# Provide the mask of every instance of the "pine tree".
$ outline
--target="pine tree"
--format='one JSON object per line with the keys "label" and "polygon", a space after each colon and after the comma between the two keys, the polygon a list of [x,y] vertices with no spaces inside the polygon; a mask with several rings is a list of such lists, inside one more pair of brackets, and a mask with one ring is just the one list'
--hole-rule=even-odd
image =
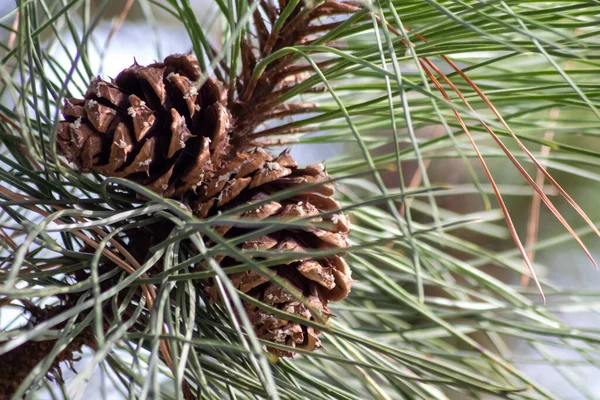
{"label": "pine tree", "polygon": [[[72,2],[18,2],[14,26],[3,46],[0,124],[3,214],[0,307],[21,309],[28,322],[4,325],[0,340],[0,399],[33,396],[51,381],[65,388],[64,398],[78,398],[95,367],[102,368],[126,397],[321,399],[499,397],[518,398],[553,398],[553,394],[519,370],[520,357],[511,354],[505,341],[518,337],[536,350],[584,396],[586,390],[552,353],[550,346],[578,353],[580,363],[595,367],[596,330],[574,331],[560,322],[529,288],[510,285],[478,268],[491,262],[536,283],[542,294],[567,295],[533,269],[535,234],[528,235],[526,250],[504,200],[514,189],[497,183],[486,159],[504,156],[534,189],[530,227],[535,227],[535,205],[544,202],[568,232],[549,243],[573,239],[589,254],[580,236],[597,231],[593,222],[528,149],[533,144],[551,145],[552,169],[595,179],[590,171],[568,163],[595,166],[598,153],[554,140],[546,132],[550,108],[557,127],[593,135],[598,115],[595,86],[588,78],[596,72],[594,18],[599,8],[592,1],[569,4],[505,1],[493,4],[475,1],[403,2],[306,1],[214,2],[224,27],[217,45],[186,0],[141,5],[144,13],[160,8],[176,16],[189,32],[190,54],[172,54],[151,64],[126,66],[114,79],[94,72],[89,61],[94,42],[91,36],[105,5],[76,0]],[[428,163],[439,158],[462,158],[466,170],[486,212],[457,220],[440,199],[463,191],[430,184]],[[308,144],[346,143],[345,153],[324,163],[300,166],[288,150],[297,142]],[[589,226],[573,230],[543,189],[544,178]],[[494,252],[456,229],[472,230],[487,239],[513,238],[512,252]],[[63,373],[83,353],[94,357],[65,384]],[[64,46],[72,64],[66,68],[53,57],[52,45]],[[589,126],[555,116],[557,107],[574,113]],[[438,126],[445,135],[426,139],[416,130]],[[517,65],[532,54],[541,59],[526,70]],[[407,163],[415,161],[419,172],[407,183]],[[65,32],[72,36],[78,51],[68,53]],[[579,310],[587,307],[580,296],[568,300]],[[525,159],[537,167],[536,176],[520,165]],[[477,174],[468,158],[477,160],[483,174]],[[81,11],[80,31],[73,13]],[[507,225],[493,223],[501,215]],[[490,181],[488,190],[479,175]]]}

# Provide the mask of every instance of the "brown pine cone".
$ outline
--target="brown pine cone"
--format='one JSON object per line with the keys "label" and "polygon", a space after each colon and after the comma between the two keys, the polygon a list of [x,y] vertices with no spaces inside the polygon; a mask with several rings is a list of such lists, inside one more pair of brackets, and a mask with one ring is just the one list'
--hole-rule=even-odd
{"label": "brown pine cone", "polygon": [[225,92],[216,80],[208,79],[199,90],[195,82],[201,77],[197,60],[193,56],[173,55],[166,58],[164,62],[152,64],[146,67],[135,64],[121,72],[112,82],[107,82],[98,77],[92,80],[83,100],[77,99],[67,99],[62,112],[66,120],[60,123],[57,138],[58,150],[83,171],[94,171],[106,176],[123,177],[147,186],[166,197],[179,197],[189,190],[195,191],[203,180],[204,175],[227,151],[228,137],[226,133],[230,118],[224,102]]}
{"label": "brown pine cone", "polygon": [[[224,163],[223,169],[217,171],[205,186],[211,191],[204,191],[207,195],[198,199],[193,208],[194,213],[201,218],[236,206],[263,200],[264,204],[237,216],[242,219],[262,220],[268,218],[290,219],[309,218],[313,222],[327,222],[334,228],[330,230],[314,227],[308,227],[301,230],[284,230],[245,241],[241,250],[255,250],[279,252],[306,252],[311,249],[342,249],[348,246],[349,220],[342,212],[320,217],[321,213],[339,209],[340,204],[331,197],[334,191],[322,164],[299,168],[286,151],[274,159],[260,149],[243,155],[251,158],[255,171],[250,177],[230,177],[229,172],[235,163]],[[295,259],[272,268],[293,287],[297,288],[314,308],[320,311],[322,321],[330,315],[327,305],[328,301],[340,301],[348,295],[351,284],[350,273],[347,265],[340,255],[333,255],[319,261],[310,257]],[[311,328],[281,319],[248,303],[246,309],[261,338],[296,347],[312,350],[319,347],[318,333]],[[230,275],[232,282],[236,288],[272,306],[308,319],[314,319],[307,307],[289,293],[256,272],[251,270]],[[320,183],[320,185],[300,191],[288,199],[264,202],[271,194],[299,185]],[[227,238],[232,238],[247,232],[228,226],[220,226],[216,230]],[[227,258],[220,261],[222,266],[235,265],[235,260]],[[288,352],[269,349],[274,353],[281,355],[292,355]],[[212,287],[210,293],[217,300],[216,288]],[[245,182],[241,185],[237,184],[240,180]]]}
{"label": "brown pine cone", "polygon": [[[265,203],[237,216],[242,219],[262,220],[268,218],[294,219],[306,218],[313,222],[323,222],[329,229],[313,225],[300,229],[283,230],[247,241],[241,246],[242,250],[260,250],[306,252],[311,249],[345,249],[350,222],[342,212],[331,212],[340,208],[333,198],[334,188],[322,164],[300,168],[286,151],[274,158],[262,149],[245,147],[240,140],[230,142],[240,121],[230,114],[226,101],[227,97],[222,85],[214,79],[209,79],[197,90],[196,84],[200,77],[200,69],[194,56],[172,55],[165,60],[145,67],[135,64],[122,72],[110,83],[97,78],[92,81],[84,99],[67,99],[63,112],[65,120],[60,123],[57,139],[58,151],[85,172],[92,171],[107,176],[123,177],[146,186],[165,197],[182,200],[190,204],[196,217],[205,218],[255,201]],[[340,301],[348,295],[351,284],[349,269],[340,255],[332,255],[323,259],[299,258],[271,268],[299,291],[314,308],[329,316],[328,301]],[[247,303],[246,309],[260,337],[266,340],[310,350],[320,347],[318,332],[305,326],[277,318]],[[314,319],[310,310],[290,294],[253,270],[231,275],[231,280],[238,289],[270,305],[308,319]],[[229,239],[251,230],[220,225],[215,231]],[[294,188],[293,194],[283,200],[264,202],[270,195]],[[235,265],[236,261],[229,258],[220,258],[221,266]],[[208,279],[204,284],[216,300],[216,292]],[[269,349],[276,354],[287,355],[292,353]]]}
{"label": "brown pine cone", "polygon": [[[34,341],[32,340],[26,342],[0,356],[0,400],[11,399],[16,391],[32,370],[52,352],[56,344],[56,339]],[[61,363],[68,362],[72,369],[73,363],[79,357],[75,354],[80,354],[84,345],[94,349],[98,348],[91,327],[87,327],[70,341],[55,357],[49,367],[46,378],[62,382],[62,374]],[[49,306],[42,308],[26,302],[24,306],[24,312],[32,315],[29,324],[33,327],[54,317],[68,309],[71,305]],[[55,326],[54,329],[60,329],[64,327],[64,322]],[[5,341],[0,341],[0,345],[4,345]]]}

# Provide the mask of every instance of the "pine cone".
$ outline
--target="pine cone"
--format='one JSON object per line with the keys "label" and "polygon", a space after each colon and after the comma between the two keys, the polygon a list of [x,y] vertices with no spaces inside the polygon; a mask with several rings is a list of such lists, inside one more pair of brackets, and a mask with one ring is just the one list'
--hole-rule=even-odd
{"label": "pine cone", "polygon": [[[0,400],[11,399],[22,383],[35,367],[53,351],[56,344],[56,339],[48,339],[50,340],[28,341],[5,353],[0,358]],[[93,335],[92,329],[88,326],[64,346],[60,352],[56,354],[46,374],[46,378],[63,382],[61,363],[68,362],[73,368],[73,362],[79,360],[75,353],[81,353],[84,345],[97,350],[97,343]],[[48,306],[41,308],[28,302],[24,302],[24,314],[30,314],[31,318],[29,322],[30,326],[36,326],[60,314],[73,305]],[[63,329],[65,322],[55,325],[54,329]],[[0,346],[7,342],[0,340]]]}
{"label": "pine cone", "polygon": [[217,81],[209,78],[199,90],[194,83],[201,77],[197,60],[193,56],[173,55],[166,58],[164,63],[156,63],[145,67],[135,64],[122,72],[110,83],[98,78],[93,79],[83,99],[67,99],[62,112],[67,121],[60,123],[57,143],[60,152],[84,171],[94,171],[106,176],[123,177],[147,186],[166,197],[179,197],[189,190],[196,190],[203,180],[204,176],[226,151],[228,139],[226,131],[230,118],[224,103],[225,92]]}
{"label": "pine cone", "polygon": [[[171,55],[162,62],[143,67],[136,63],[122,72],[110,83],[96,77],[91,83],[83,99],[68,99],[62,112],[66,119],[60,123],[57,139],[58,150],[84,172],[91,171],[106,176],[123,177],[148,187],[164,197],[179,199],[191,204],[195,217],[204,218],[253,202],[263,202],[259,206],[238,216],[243,219],[280,218],[284,219],[307,218],[314,222],[330,223],[331,229],[312,226],[296,230],[285,230],[249,240],[240,247],[244,250],[264,250],[302,252],[312,249],[342,249],[346,247],[350,221],[342,212],[331,213],[340,206],[332,197],[334,189],[322,164],[300,168],[287,151],[274,158],[261,148],[250,148],[241,140],[231,141],[239,122],[229,111],[226,92],[218,81],[209,78],[198,90],[196,85],[201,75],[197,60],[193,56]],[[322,259],[300,258],[272,268],[326,317],[330,314],[326,303],[341,300],[349,294],[351,282],[349,270],[341,255],[332,255]],[[260,338],[309,350],[320,347],[318,333],[311,328],[278,318],[247,303],[246,310]],[[307,319],[315,318],[309,309],[290,294],[253,270],[231,275],[231,280],[238,289],[268,304]],[[250,230],[221,225],[216,232],[228,238],[246,234]],[[289,199],[264,202],[269,196],[291,188],[297,188]],[[237,261],[223,257],[220,261],[222,266],[234,265]],[[205,284],[213,297],[217,298],[215,289],[208,279]],[[270,349],[274,353],[288,356],[292,353]]]}

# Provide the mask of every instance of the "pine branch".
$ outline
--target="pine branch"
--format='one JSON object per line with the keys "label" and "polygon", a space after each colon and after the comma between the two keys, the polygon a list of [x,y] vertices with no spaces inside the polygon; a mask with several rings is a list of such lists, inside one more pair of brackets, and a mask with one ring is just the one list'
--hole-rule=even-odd
{"label": "pine branch", "polygon": [[[196,10],[189,1],[144,2],[142,15],[160,19],[163,12],[179,19],[199,64],[180,56],[161,63],[134,65],[114,80],[86,81],[102,68],[92,60],[115,63],[109,46],[129,37],[127,15],[140,15],[135,1],[111,11],[76,0],[69,2],[21,2],[3,20],[0,117],[1,207],[0,308],[31,316],[0,322],[0,369],[21,367],[0,383],[1,396],[18,398],[47,390],[80,397],[94,370],[100,368],[124,397],[320,399],[502,397],[527,399],[563,397],[549,379],[530,379],[526,364],[541,363],[572,385],[568,396],[595,397],[573,368],[581,366],[597,371],[598,332],[594,327],[573,329],[560,316],[576,311],[594,315],[595,291],[567,291],[555,285],[539,264],[524,263],[519,254],[550,254],[551,249],[574,239],[591,257],[596,215],[584,197],[567,189],[576,178],[596,186],[599,154],[592,145],[598,129],[596,16],[599,9],[593,0],[576,3],[412,1],[373,2],[307,1],[214,2],[214,11]],[[519,199],[528,199],[534,190],[518,180],[521,174],[568,231],[554,235],[542,213],[539,241],[522,248]],[[331,144],[343,149],[327,159],[327,173],[316,166],[300,167],[294,160],[306,146],[275,156],[269,149],[290,143],[308,145],[315,154]],[[62,382],[61,371],[82,350],[95,356],[81,365],[72,381]],[[523,276],[536,279],[548,300],[544,304],[535,290],[510,284]],[[100,37],[102,19],[110,12],[123,17]],[[349,288],[342,249],[356,279],[350,296],[338,304]],[[534,155],[539,144],[553,149],[541,163]],[[558,193],[574,208],[575,214],[554,204]],[[529,163],[553,185],[542,188]],[[284,303],[268,302],[268,295],[287,298]],[[572,141],[572,134],[584,135],[586,142]],[[267,328],[263,319],[285,325]],[[477,159],[489,167],[483,177]],[[239,173],[246,164],[254,165],[247,174]],[[273,356],[298,353],[290,360]],[[513,165],[519,174],[505,176]],[[579,228],[577,215],[588,225]]]}

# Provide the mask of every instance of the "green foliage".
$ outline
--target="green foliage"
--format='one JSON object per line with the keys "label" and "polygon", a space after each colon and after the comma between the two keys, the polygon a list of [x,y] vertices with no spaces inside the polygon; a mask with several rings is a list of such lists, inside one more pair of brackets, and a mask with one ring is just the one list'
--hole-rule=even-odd
{"label": "green foliage", "polygon": [[[89,59],[104,52],[92,35],[110,3],[81,0],[18,0],[16,9],[0,19],[6,38],[0,45],[0,141],[0,207],[0,308],[18,308],[20,299],[48,305],[73,292],[81,295],[76,306],[30,329],[20,318],[0,326],[0,355],[32,339],[56,338],[55,354],[87,326],[95,333],[99,346],[73,379],[55,387],[42,380],[53,361],[47,356],[22,385],[17,399],[33,384],[54,392],[54,398],[78,398],[95,368],[103,370],[106,381],[125,398],[182,398],[181,383],[184,379],[199,385],[201,399],[337,399],[556,398],[553,392],[521,370],[522,365],[540,362],[563,376],[583,399],[595,397],[569,367],[574,363],[598,370],[598,329],[573,329],[559,319],[555,312],[593,312],[593,294],[569,293],[546,279],[539,279],[549,300],[544,305],[536,292],[514,284],[521,274],[529,274],[518,252],[505,239],[510,236],[488,181],[479,172],[477,157],[454,113],[461,115],[487,161],[506,157],[489,138],[481,120],[491,127],[521,162],[530,162],[486,103],[441,57],[448,56],[480,87],[518,137],[536,153],[540,144],[552,148],[545,165],[562,176],[578,176],[597,183],[600,152],[571,142],[573,135],[598,136],[600,121],[598,1],[397,0],[371,3],[308,44],[279,50],[258,64],[252,73],[259,77],[267,63],[293,53],[311,76],[283,95],[281,100],[316,104],[309,114],[290,119],[255,134],[313,146],[342,142],[345,152],[327,161],[328,172],[336,178],[343,207],[352,215],[353,231],[347,257],[356,282],[349,298],[330,307],[337,316],[332,324],[306,323],[323,331],[325,349],[278,361],[266,355],[241,307],[241,299],[252,300],[231,286],[226,274],[245,269],[268,269],[269,263],[252,260],[263,253],[241,253],[235,246],[240,239],[225,241],[214,234],[213,227],[232,221],[228,212],[208,220],[198,220],[174,201],[163,199],[130,182],[76,173],[57,156],[54,140],[60,105],[65,97],[80,96],[95,71]],[[194,10],[188,0],[139,1],[145,20],[160,29],[154,18],[161,9],[175,16],[189,33],[189,43],[205,70],[235,79],[243,36],[251,37],[252,13],[260,4],[254,2],[215,0],[213,14]],[[123,268],[99,276],[98,262],[104,248],[125,229],[146,225],[165,218],[176,224],[167,241],[154,248],[154,257],[142,265],[122,259]],[[451,101],[444,99],[418,61],[426,57],[448,75],[475,111],[471,111],[446,85]],[[227,307],[219,307],[205,299],[194,283],[209,276],[220,277],[221,289],[233,299]],[[460,184],[433,184],[426,169],[429,162],[461,167],[465,180]],[[505,198],[531,196],[532,190],[516,176],[497,185]],[[478,210],[449,211],[439,200],[469,195],[480,199]],[[155,287],[152,308],[141,299],[133,315],[122,315],[137,289]],[[397,172],[415,164],[423,178],[416,186],[403,181],[408,175]],[[222,253],[244,261],[244,265],[222,269],[214,258]],[[563,233],[536,243],[537,250],[572,239]],[[173,369],[167,367],[160,349],[161,339],[170,344]],[[72,285],[72,272],[85,269],[93,271],[90,279]],[[268,221],[260,232],[307,223]],[[510,350],[519,343],[540,355],[532,360]],[[109,290],[101,292],[98,283],[119,273],[121,280]],[[212,37],[206,15],[216,15],[219,39]],[[100,244],[94,254],[79,252],[85,240]],[[115,319],[102,321],[101,305],[110,304]],[[146,273],[159,259],[163,273],[149,278]],[[128,332],[138,318],[146,324],[144,331]],[[206,272],[188,272],[191,264],[205,264]],[[68,63],[56,58],[55,48],[67,55]],[[281,262],[282,255],[269,253],[269,262]],[[550,129],[558,134],[553,140],[543,136]],[[437,127],[442,134],[432,136],[426,132]],[[297,318],[278,310],[269,310],[291,319]],[[550,118],[551,110],[561,110],[558,118]],[[591,232],[591,228],[580,228],[580,237]],[[207,248],[202,237],[217,242]]]}

